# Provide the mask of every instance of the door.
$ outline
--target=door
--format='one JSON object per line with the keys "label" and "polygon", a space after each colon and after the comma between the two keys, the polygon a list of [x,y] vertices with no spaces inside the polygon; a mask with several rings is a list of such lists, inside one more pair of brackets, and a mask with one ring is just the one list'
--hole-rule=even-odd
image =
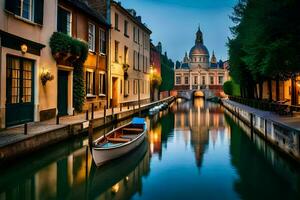
{"label": "door", "polygon": [[113,85],[112,90],[113,88],[112,93],[112,105],[113,107],[117,107],[118,105],[118,95],[119,97],[118,91],[118,87],[119,89],[118,84],[118,78],[113,77],[112,80],[112,87]]}
{"label": "door", "polygon": [[58,70],[58,105],[57,104],[58,110],[58,114],[59,116],[63,116],[68,115],[68,72],[66,71]]}
{"label": "door", "polygon": [[8,55],[7,58],[6,88],[6,127],[33,121],[34,117],[34,81],[33,77],[34,73],[34,61],[27,59],[19,57]]}

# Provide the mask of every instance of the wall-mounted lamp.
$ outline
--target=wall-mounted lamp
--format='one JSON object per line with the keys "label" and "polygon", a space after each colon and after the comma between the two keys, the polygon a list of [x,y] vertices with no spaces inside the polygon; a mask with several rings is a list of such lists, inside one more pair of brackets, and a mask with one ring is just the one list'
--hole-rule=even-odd
{"label": "wall-mounted lamp", "polygon": [[25,54],[27,52],[28,48],[29,47],[25,44],[23,44],[20,46],[22,54]]}
{"label": "wall-mounted lamp", "polygon": [[42,85],[45,86],[47,82],[53,80],[54,78],[54,76],[47,70],[45,70],[44,67],[40,77],[41,79]]}

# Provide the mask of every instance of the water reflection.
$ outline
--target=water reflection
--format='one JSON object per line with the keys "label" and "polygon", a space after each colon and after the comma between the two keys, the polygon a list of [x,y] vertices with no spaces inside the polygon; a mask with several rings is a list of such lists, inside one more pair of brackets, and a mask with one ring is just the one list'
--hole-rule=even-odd
{"label": "water reflection", "polygon": [[[99,199],[103,200],[114,199],[240,199],[299,199],[300,183],[299,169],[281,156],[257,136],[251,136],[249,129],[229,114],[224,115],[224,109],[218,105],[206,102],[202,99],[174,104],[170,109],[146,119],[149,126],[148,140],[135,151],[124,157],[99,168],[94,165],[87,144],[87,138],[79,138],[51,147],[15,164],[8,166],[2,165],[0,172],[0,199]],[[97,132],[97,137],[111,129]]]}

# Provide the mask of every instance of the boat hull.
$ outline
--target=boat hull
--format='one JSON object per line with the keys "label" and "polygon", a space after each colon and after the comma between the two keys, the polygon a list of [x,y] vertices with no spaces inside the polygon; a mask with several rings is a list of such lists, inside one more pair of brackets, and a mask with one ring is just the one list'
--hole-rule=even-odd
{"label": "boat hull", "polygon": [[146,133],[146,130],[144,130],[144,132],[135,140],[127,144],[123,145],[119,147],[114,148],[106,149],[93,148],[92,151],[93,158],[95,162],[96,165],[99,166],[103,165],[106,162],[110,160],[116,159],[130,152],[136,148],[144,141]]}

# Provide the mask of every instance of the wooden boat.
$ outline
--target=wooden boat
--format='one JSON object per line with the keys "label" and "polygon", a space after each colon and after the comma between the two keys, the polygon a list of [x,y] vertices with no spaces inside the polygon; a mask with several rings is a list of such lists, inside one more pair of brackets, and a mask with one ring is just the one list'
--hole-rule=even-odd
{"label": "wooden boat", "polygon": [[99,166],[106,162],[120,157],[131,151],[140,145],[144,141],[147,130],[147,126],[145,120],[142,118],[134,118],[131,122],[112,131],[99,138],[93,142],[92,151],[92,155],[96,165]]}

